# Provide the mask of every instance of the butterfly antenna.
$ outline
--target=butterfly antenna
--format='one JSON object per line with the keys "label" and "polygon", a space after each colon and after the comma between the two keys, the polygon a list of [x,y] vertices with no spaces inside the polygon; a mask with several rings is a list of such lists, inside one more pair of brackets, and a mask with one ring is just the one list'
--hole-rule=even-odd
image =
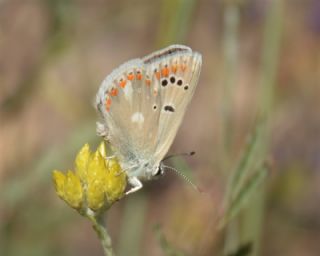
{"label": "butterfly antenna", "polygon": [[170,155],[164,158],[162,161],[167,160],[174,157],[181,156],[191,156],[195,155],[196,152],[194,151],[190,151],[192,152],[182,153]]}
{"label": "butterfly antenna", "polygon": [[196,190],[200,193],[202,193],[201,189],[200,189],[185,175],[176,169],[174,168],[163,164],[162,166],[166,169],[169,170],[173,171],[183,178],[186,182],[187,182]]}

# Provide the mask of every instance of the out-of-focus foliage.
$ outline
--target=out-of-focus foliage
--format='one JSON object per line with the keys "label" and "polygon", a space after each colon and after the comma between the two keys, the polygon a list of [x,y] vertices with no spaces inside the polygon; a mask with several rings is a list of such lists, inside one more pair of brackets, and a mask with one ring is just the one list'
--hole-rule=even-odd
{"label": "out-of-focus foliage", "polygon": [[[265,40],[277,37],[277,19],[269,23],[269,30],[265,29],[275,0],[253,0],[229,1],[219,0],[107,1],[2,0],[0,4],[0,245],[0,255],[102,255],[102,251],[89,224],[57,198],[51,180],[51,171],[58,167],[66,170],[72,166],[74,157],[84,142],[97,147],[100,139],[95,135],[95,123],[98,117],[92,105],[97,90],[104,77],[120,64],[129,59],[145,55],[169,43],[184,43],[202,53],[204,62],[198,88],[171,150],[172,153],[196,151],[196,155],[185,160],[175,159],[175,167],[193,176],[193,180],[205,193],[199,194],[172,173],[167,173],[163,178],[146,184],[142,190],[114,204],[106,218],[117,255],[128,255],[128,247],[134,255],[164,255],[172,253],[190,255],[222,255],[226,240],[238,245],[228,255],[246,255],[246,250],[256,251],[256,243],[251,243],[248,223],[261,223],[261,255],[318,255],[320,226],[319,187],[320,117],[319,113],[320,79],[320,5],[318,0],[295,1],[284,0],[280,17],[282,28],[280,41]],[[238,204],[232,208],[237,214],[226,230],[216,229],[226,212],[224,208],[231,172],[246,162],[250,173],[239,172],[242,186],[230,188],[232,198],[240,198],[258,178],[255,171],[268,162],[268,174],[263,183],[263,195],[258,195],[260,190],[254,189],[246,204]],[[258,144],[249,142],[245,147],[249,134],[254,135],[256,117],[261,114],[261,106],[269,108],[267,124],[268,138],[259,142],[259,160],[246,152]],[[236,51],[235,59],[228,63],[226,49]],[[154,232],[154,223],[161,223],[161,233]],[[226,23],[230,25],[231,37],[227,37]],[[236,9],[226,11],[228,4],[235,4]],[[226,235],[239,234],[236,240]],[[235,41],[227,47],[229,39]]]}

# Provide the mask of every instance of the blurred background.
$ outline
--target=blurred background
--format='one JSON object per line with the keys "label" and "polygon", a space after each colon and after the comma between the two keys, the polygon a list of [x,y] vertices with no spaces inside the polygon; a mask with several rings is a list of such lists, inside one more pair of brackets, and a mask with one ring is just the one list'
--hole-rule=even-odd
{"label": "blurred background", "polygon": [[[150,182],[140,191],[121,200],[112,207],[106,217],[107,223],[117,255],[198,255],[202,256],[217,255],[233,256],[248,255],[319,255],[320,247],[320,113],[320,2],[316,0],[163,0],[159,1],[137,0],[126,1],[98,0],[0,0],[0,255],[104,255],[90,223],[56,196],[52,182],[51,174],[53,169],[72,170],[74,157],[83,144],[88,142],[94,149],[100,141],[95,132],[96,113],[93,107],[93,100],[101,82],[115,67],[132,58],[140,57],[173,43],[184,43],[203,55],[203,67],[198,87],[170,153],[196,151],[197,155],[186,159],[176,158],[170,163],[188,175],[207,194],[200,194],[175,174],[168,173],[159,180]],[[258,180],[242,174],[247,183],[240,188],[245,197],[227,208],[228,194],[234,173],[247,173],[242,166],[249,161],[248,170],[263,162],[267,169],[267,175]],[[218,230],[219,220],[229,215],[226,225]]]}

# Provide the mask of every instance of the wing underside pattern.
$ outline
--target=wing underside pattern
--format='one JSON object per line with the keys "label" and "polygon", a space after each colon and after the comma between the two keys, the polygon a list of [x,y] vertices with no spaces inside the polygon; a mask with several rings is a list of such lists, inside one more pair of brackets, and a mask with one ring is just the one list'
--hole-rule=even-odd
{"label": "wing underside pattern", "polygon": [[96,106],[103,119],[103,124],[108,132],[108,138],[115,149],[115,152],[122,162],[128,163],[135,158],[141,158],[153,160],[154,162],[159,163],[168,151],[172,143],[183,118],[186,108],[190,101],[194,93],[200,73],[201,65],[201,55],[184,46],[174,45],[140,59],[131,60],[112,72],[103,82],[98,92],[96,99]]}

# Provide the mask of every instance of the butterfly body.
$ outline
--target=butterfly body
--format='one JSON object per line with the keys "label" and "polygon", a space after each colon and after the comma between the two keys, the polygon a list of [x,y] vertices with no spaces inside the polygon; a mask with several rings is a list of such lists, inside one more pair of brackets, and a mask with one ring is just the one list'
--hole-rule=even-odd
{"label": "butterfly body", "polygon": [[200,54],[183,45],[173,45],[137,60],[136,59],[126,62],[105,78],[97,94],[95,103],[96,107],[102,118],[102,122],[97,124],[97,132],[112,144],[115,154],[120,162],[122,169],[126,171],[129,183],[134,187],[128,193],[134,192],[143,186],[140,180],[149,180],[163,173],[161,162],[172,143],[183,118],[187,106],[191,99],[196,87],[200,72],[202,60]]}

